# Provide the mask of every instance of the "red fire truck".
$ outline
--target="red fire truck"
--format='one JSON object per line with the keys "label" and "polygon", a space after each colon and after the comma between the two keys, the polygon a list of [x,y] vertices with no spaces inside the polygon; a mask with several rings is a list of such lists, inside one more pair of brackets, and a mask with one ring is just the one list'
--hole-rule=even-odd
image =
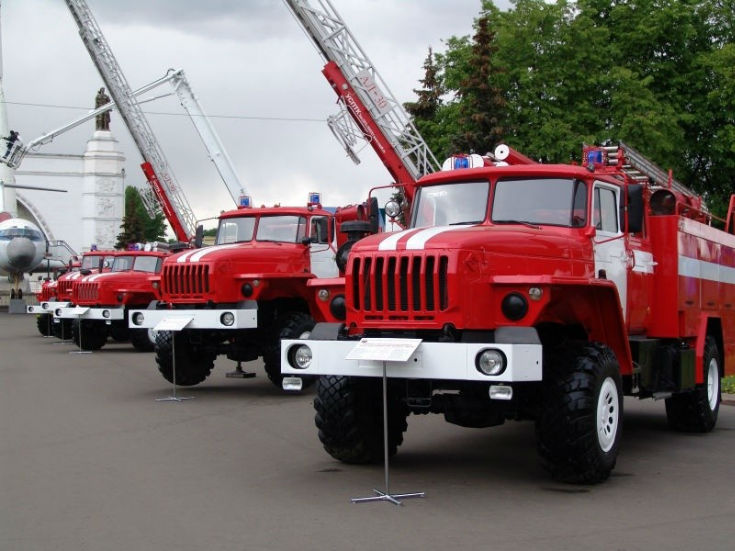
{"label": "red fire truck", "polygon": [[84,276],[102,271],[108,271],[112,265],[115,251],[91,251],[83,253],[81,261],[76,266],[71,260],[69,270],[62,274],[55,280],[45,281],[36,297],[39,305],[27,305],[27,313],[37,315],[37,327],[40,333],[45,336],[53,335],[60,338],[71,338],[71,321],[54,318],[53,313],[56,309],[70,306],[73,282]]}
{"label": "red fire truck", "polygon": [[174,255],[165,260],[161,277],[160,300],[151,304],[148,309],[130,311],[130,327],[134,329],[154,329],[164,320],[174,318],[189,319],[187,326],[175,339],[170,331],[159,331],[156,342],[156,362],[163,377],[172,383],[175,351],[176,384],[184,386],[196,385],[208,377],[219,354],[237,362],[237,369],[227,376],[238,377],[254,376],[241,370],[241,362],[263,358],[267,375],[277,386],[281,386],[279,341],[281,337],[295,337],[309,332],[316,321],[334,321],[344,319],[344,291],[335,256],[346,260],[346,250],[358,238],[378,230],[377,202],[341,208],[334,214],[322,208],[316,196],[306,207],[244,207],[220,214],[215,245]]}
{"label": "red fire truck", "polygon": [[69,304],[53,310],[54,317],[71,322],[72,331],[71,337],[80,348],[86,350],[96,350],[104,346],[109,336],[118,341],[129,340],[136,349],[143,351],[153,350],[153,343],[147,330],[139,329],[128,330],[127,312],[131,309],[145,306],[157,297],[157,290],[160,279],[160,273],[164,258],[170,254],[167,250],[147,250],[118,252],[115,256],[109,271],[85,275],[74,280]]}
{"label": "red fire truck", "polygon": [[[388,379],[388,446],[392,455],[402,441],[409,414],[442,413],[447,421],[465,427],[490,427],[508,419],[535,420],[538,452],[545,467],[558,480],[583,483],[603,482],[614,468],[620,443],[624,395],[664,400],[669,425],[676,430],[706,432],[716,426],[722,375],[735,373],[735,242],[732,199],[726,221],[716,221],[696,196],[625,144],[585,148],[583,166],[535,164],[505,148],[494,161],[464,157],[451,160],[451,169],[426,176],[417,183],[407,230],[367,237],[353,246],[346,271],[346,321],[317,324],[308,338],[282,341],[283,376],[320,375],[315,403],[318,434],[327,452],[341,461],[358,464],[383,458],[381,378],[385,367]],[[346,360],[357,347],[414,345],[419,344],[407,361]]]}

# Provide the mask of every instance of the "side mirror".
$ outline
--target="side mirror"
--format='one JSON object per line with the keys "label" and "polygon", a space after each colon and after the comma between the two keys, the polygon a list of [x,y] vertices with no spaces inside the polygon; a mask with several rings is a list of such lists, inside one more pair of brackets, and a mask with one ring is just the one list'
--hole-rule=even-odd
{"label": "side mirror", "polygon": [[198,248],[202,247],[203,241],[203,225],[199,224],[196,228],[194,240],[194,245],[197,249]]}
{"label": "side mirror", "polygon": [[311,244],[311,243],[315,243],[316,241],[315,237],[303,237],[301,240],[301,244],[307,246]]}
{"label": "side mirror", "polygon": [[630,184],[626,187],[628,192],[627,197],[628,231],[631,233],[637,233],[643,230],[644,213],[643,196],[643,185],[639,184]]}

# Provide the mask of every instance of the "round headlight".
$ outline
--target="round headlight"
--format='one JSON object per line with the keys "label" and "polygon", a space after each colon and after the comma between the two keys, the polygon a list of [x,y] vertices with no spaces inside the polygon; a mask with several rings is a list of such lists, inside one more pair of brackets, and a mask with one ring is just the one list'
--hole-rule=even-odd
{"label": "round headlight", "polygon": [[318,291],[318,298],[323,301],[324,301],[328,300],[329,296],[329,291],[326,289],[322,289]]}
{"label": "round headlight", "polygon": [[42,303],[42,309],[47,310],[49,308],[49,304],[47,303]]}
{"label": "round headlight", "polygon": [[385,213],[388,217],[392,218],[396,218],[400,215],[401,211],[400,204],[394,200],[389,200],[385,205],[384,210],[385,208]]}
{"label": "round headlight", "polygon": [[475,362],[477,369],[485,375],[494,376],[501,374],[506,369],[506,358],[502,351],[495,349],[486,349],[477,354]]}
{"label": "round headlight", "polygon": [[301,369],[305,369],[309,367],[311,363],[312,359],[312,352],[310,348],[306,345],[300,345],[295,351],[293,357],[293,367]]}
{"label": "round headlight", "polygon": [[61,313],[62,313],[61,309],[56,309],[54,315],[57,317],[61,317]]}
{"label": "round headlight", "polygon": [[523,318],[528,313],[528,302],[521,294],[513,292],[507,295],[504,298],[501,305],[501,309],[506,318],[512,321],[517,321]]}
{"label": "round headlight", "polygon": [[246,283],[242,285],[241,290],[243,296],[246,297],[250,297],[253,293],[253,287],[250,283]]}
{"label": "round headlight", "polygon": [[144,317],[143,313],[139,312],[138,312],[133,315],[132,320],[132,321],[134,325],[140,325],[144,322]]}
{"label": "round headlight", "polygon": [[529,296],[532,300],[536,300],[536,301],[541,299],[543,295],[543,291],[541,288],[537,287],[531,287],[528,292]]}
{"label": "round headlight", "polygon": [[334,297],[330,303],[330,312],[337,320],[344,321],[346,317],[346,303],[344,295],[341,294]]}
{"label": "round headlight", "polygon": [[235,321],[235,317],[233,313],[231,312],[225,312],[221,315],[220,319],[221,323],[225,326],[231,326],[233,325]]}
{"label": "round headlight", "polygon": [[110,316],[110,311],[108,310],[103,310],[102,315],[105,318],[109,318]]}

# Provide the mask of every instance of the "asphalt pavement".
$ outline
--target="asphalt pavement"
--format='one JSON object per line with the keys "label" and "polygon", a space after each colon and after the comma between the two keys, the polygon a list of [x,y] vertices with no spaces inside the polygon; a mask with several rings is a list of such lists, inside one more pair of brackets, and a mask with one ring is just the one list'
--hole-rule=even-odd
{"label": "asphalt pavement", "polygon": [[397,493],[425,491],[425,498],[406,500],[401,508],[385,502],[354,504],[349,499],[371,495],[373,488],[384,489],[383,466],[352,466],[338,463],[323,451],[314,426],[313,390],[288,396],[271,384],[257,361],[243,366],[258,373],[257,378],[244,380],[224,378],[234,364],[221,359],[209,379],[199,386],[176,391],[194,400],[161,402],[155,399],[172,395],[172,388],[157,372],[152,354],[136,352],[129,344],[111,343],[93,354],[74,354],[74,345],[39,336],[32,316],[12,316],[0,311],[0,550],[129,551],[156,549],[197,550],[427,550],[442,549],[543,550],[731,549],[735,528],[735,495],[732,491],[735,442],[735,398],[727,397],[714,432],[704,435],[678,434],[667,429],[663,403],[626,398],[622,449],[611,480],[596,486],[563,485],[549,479],[536,460],[533,424],[510,422],[490,429],[465,429],[448,424],[439,416],[410,416],[405,440],[391,464],[390,490]]}

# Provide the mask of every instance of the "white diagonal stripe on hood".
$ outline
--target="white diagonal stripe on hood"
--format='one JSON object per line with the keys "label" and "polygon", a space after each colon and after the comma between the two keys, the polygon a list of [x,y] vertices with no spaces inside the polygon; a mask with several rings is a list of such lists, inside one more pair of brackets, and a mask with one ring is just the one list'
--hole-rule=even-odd
{"label": "white diagonal stripe on hood", "polygon": [[203,249],[197,251],[188,259],[192,262],[197,262],[201,260],[204,256],[212,252],[217,252],[228,249],[237,248],[241,247],[244,244],[240,243],[232,244],[207,247]]}
{"label": "white diagonal stripe on hood", "polygon": [[471,225],[458,225],[454,226],[438,226],[424,229],[413,235],[407,240],[405,248],[407,250],[423,250],[428,240],[440,234],[472,227]]}
{"label": "white diagonal stripe on hood", "polygon": [[397,249],[397,244],[399,240],[411,234],[421,231],[420,229],[410,229],[393,233],[389,235],[379,243],[378,250],[388,250],[393,251]]}

